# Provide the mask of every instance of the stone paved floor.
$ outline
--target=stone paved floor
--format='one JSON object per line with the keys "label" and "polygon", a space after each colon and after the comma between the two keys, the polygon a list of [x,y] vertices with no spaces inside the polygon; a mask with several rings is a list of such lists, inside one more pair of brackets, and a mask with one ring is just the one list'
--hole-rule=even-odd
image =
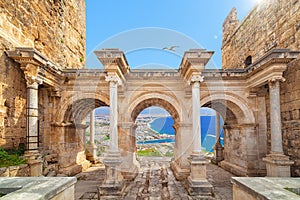
{"label": "stone paved floor", "polygon": [[[190,197],[181,182],[177,181],[174,177],[172,172],[169,167],[169,160],[158,158],[142,158],[140,161],[141,165],[140,172],[134,181],[126,184],[124,195],[121,199],[128,200],[169,200],[187,200],[198,199]],[[76,192],[75,194],[76,200],[92,200],[97,199],[97,185],[101,184],[104,178],[104,167],[99,165],[89,168],[88,172],[83,172],[77,175],[78,181],[76,185]],[[214,199],[231,200],[232,198],[232,185],[230,182],[232,175],[219,167],[210,163],[207,167],[207,175],[208,181],[214,186]]]}

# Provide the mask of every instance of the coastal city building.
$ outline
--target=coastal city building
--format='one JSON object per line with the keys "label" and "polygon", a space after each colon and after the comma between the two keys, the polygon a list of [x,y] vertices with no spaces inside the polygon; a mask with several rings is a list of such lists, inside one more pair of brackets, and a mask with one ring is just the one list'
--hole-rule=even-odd
{"label": "coastal city building", "polygon": [[[213,162],[235,175],[246,177],[277,177],[280,184],[271,184],[270,188],[275,187],[285,187],[283,179],[288,181],[288,189],[293,188],[292,196],[299,191],[299,180],[287,177],[300,177],[300,5],[300,0],[266,0],[256,5],[242,21],[237,20],[237,12],[234,7],[223,22],[222,69],[205,69],[214,52],[206,49],[186,49],[177,70],[171,69],[131,69],[125,54],[122,49],[107,47],[93,52],[104,69],[85,69],[86,42],[86,19],[85,0],[39,1],[24,1],[11,3],[0,1],[0,148],[8,150],[25,148],[24,157],[27,163],[15,168],[1,168],[0,176],[25,176],[40,177],[36,179],[10,179],[9,188],[16,188],[12,184],[19,181],[22,187],[6,192],[3,198],[8,198],[15,192],[22,192],[29,180],[38,183],[42,182],[40,176],[73,176],[89,168],[97,159],[97,140],[104,142],[101,154],[105,170],[105,179],[98,187],[98,198],[102,199],[122,196],[127,183],[134,181],[138,174],[142,160],[137,155],[139,141],[161,139],[161,135],[156,139],[155,133],[141,134],[141,127],[148,126],[153,119],[139,116],[144,109],[155,106],[165,109],[170,115],[174,123],[174,142],[172,146],[164,145],[162,154],[166,154],[173,148],[170,166],[176,179],[185,183],[186,193],[192,197],[213,198],[213,187],[207,176],[208,160],[202,150],[200,114],[200,107],[207,107],[216,111],[216,121],[223,121],[224,125],[216,124],[216,136]],[[52,192],[36,189],[34,191],[52,195],[50,199],[62,199],[69,195],[70,199],[74,199],[74,190],[75,178],[67,179],[45,179],[45,184],[54,185]],[[255,188],[257,184],[247,185],[247,178],[234,178],[233,198],[254,195],[250,191],[264,192],[247,188]],[[161,187],[167,189],[168,170],[163,165],[160,170]],[[109,117],[95,114],[95,109],[105,106],[109,108]],[[157,176],[148,172],[143,173],[148,185],[150,176]],[[101,135],[96,136],[97,128],[103,125]],[[5,179],[0,179],[0,189],[6,185]],[[266,183],[267,178],[262,179],[256,178],[257,183]],[[224,141],[220,140],[222,130]]]}

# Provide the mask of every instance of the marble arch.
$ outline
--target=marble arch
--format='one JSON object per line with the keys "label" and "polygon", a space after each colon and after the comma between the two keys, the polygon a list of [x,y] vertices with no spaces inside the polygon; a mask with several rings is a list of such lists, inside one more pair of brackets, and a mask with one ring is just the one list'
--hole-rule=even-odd
{"label": "marble arch", "polygon": [[64,122],[69,122],[73,121],[82,122],[83,119],[87,116],[89,112],[98,107],[105,106],[109,105],[109,98],[104,95],[99,94],[87,93],[83,94],[85,95],[76,96],[72,96],[66,100],[59,111],[58,110],[56,121],[59,122],[66,121]]}
{"label": "marble arch", "polygon": [[201,106],[204,107],[210,107],[212,108],[221,114],[224,120],[225,121],[229,120],[231,121],[235,120],[235,123],[244,124],[242,123],[249,124],[254,124],[255,122],[255,118],[253,112],[246,102],[239,96],[235,94],[226,92],[227,93],[214,93],[208,96],[201,99]]}
{"label": "marble arch", "polygon": [[163,108],[168,111],[174,120],[175,123],[180,122],[181,116],[180,104],[177,102],[175,98],[170,96],[167,94],[158,93],[152,92],[150,92],[137,97],[137,99],[131,103],[128,109],[129,113],[131,113],[131,119],[134,123],[136,119],[136,118],[142,110],[151,106],[159,106]]}

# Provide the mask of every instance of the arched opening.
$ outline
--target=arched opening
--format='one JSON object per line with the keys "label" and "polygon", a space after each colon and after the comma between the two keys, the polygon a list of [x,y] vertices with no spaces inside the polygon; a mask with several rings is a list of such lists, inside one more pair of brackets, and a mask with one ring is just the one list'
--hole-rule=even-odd
{"label": "arched opening", "polygon": [[225,94],[227,95],[211,95],[210,97],[204,98],[202,102],[202,106],[211,108],[218,112],[224,121],[223,132],[224,130],[224,150],[223,152],[224,160],[220,162],[220,165],[227,170],[237,175],[248,176],[252,176],[257,175],[260,167],[259,165],[262,164],[262,160],[259,159],[259,152],[257,144],[257,133],[253,113],[249,108],[246,103],[234,96]]}
{"label": "arched opening", "polygon": [[246,67],[250,66],[252,63],[252,56],[250,55],[245,59],[245,63],[244,61]]}
{"label": "arched opening", "polygon": [[175,107],[169,102],[163,99],[157,98],[148,98],[150,99],[146,99],[141,102],[138,103],[134,108],[131,113],[131,119],[134,123],[135,122],[138,115],[145,109],[152,106],[157,106],[162,108],[166,110],[174,120],[174,124],[178,123],[180,121],[179,117],[179,113]]}
{"label": "arched opening", "polygon": [[102,101],[98,99],[90,98],[84,98],[75,101],[67,107],[65,113],[64,118],[64,122],[72,122],[76,124],[77,123],[83,123],[84,120],[90,112],[96,108],[103,106],[106,106],[106,104]]}
{"label": "arched opening", "polygon": [[[137,152],[137,141],[136,143],[137,137],[136,132],[137,124],[135,124],[140,122],[140,119],[136,120],[141,112],[142,114],[144,109],[154,106],[155,106],[165,110],[164,112],[169,114],[168,115],[168,119],[174,123],[174,127],[176,127],[176,124],[179,124],[180,120],[179,116],[178,107],[176,107],[168,101],[165,99],[156,97],[154,98],[146,98],[140,97],[140,98],[133,102],[129,108],[130,113],[129,114],[132,125],[130,131],[128,128],[126,132],[130,132],[130,134],[126,134],[121,131],[121,138],[118,139],[122,141],[122,137],[124,138],[123,141],[125,140],[130,141],[125,144],[121,144],[120,148],[122,149],[123,153],[123,155],[127,155],[128,157],[127,156],[125,163],[123,160],[123,165],[126,165],[126,162],[130,163],[131,157],[133,160],[134,163]],[[174,128],[174,134],[170,136],[175,140],[174,145],[174,159],[176,159],[176,128]],[[132,147],[131,150],[128,146],[129,142]],[[164,154],[169,154],[173,152],[171,152],[167,153],[166,151]],[[122,129],[125,131],[126,127]],[[171,148],[173,147],[169,148],[167,149],[173,149]],[[130,135],[130,137],[127,136]],[[128,166],[130,165],[129,163]]]}
{"label": "arched opening", "polygon": [[207,107],[201,107],[200,111],[201,121],[201,134],[202,150],[208,153],[213,153],[217,143],[218,141],[223,147],[224,143],[224,135],[223,126],[224,124],[222,116],[215,110]]}
{"label": "arched opening", "polygon": [[88,128],[87,128],[85,133],[86,145],[86,153],[87,159],[95,163],[95,159],[104,157],[104,152],[108,149],[109,145],[110,134],[109,130],[110,120],[110,110],[108,106],[103,106],[96,108],[90,112],[86,119],[86,125],[90,127]]}
{"label": "arched opening", "polygon": [[155,106],[151,106],[143,110],[137,117],[135,123],[137,126],[135,131],[137,151],[137,157],[146,157],[150,156],[155,157],[161,157],[172,158],[174,154],[175,130],[173,127],[174,121],[169,112],[164,109],[160,107]]}
{"label": "arched opening", "polygon": [[61,111],[63,114],[62,122],[60,122],[54,126],[54,130],[52,131],[56,134],[52,137],[56,137],[60,138],[60,143],[52,143],[52,149],[57,149],[59,156],[59,163],[62,168],[69,168],[71,165],[75,168],[69,171],[79,170],[79,167],[75,167],[76,166],[81,166],[83,170],[90,166],[88,161],[86,159],[86,130],[89,126],[87,125],[85,120],[91,111],[98,107],[105,106],[107,104],[99,99],[93,98],[81,98],[73,101],[70,100],[69,104],[63,106]]}

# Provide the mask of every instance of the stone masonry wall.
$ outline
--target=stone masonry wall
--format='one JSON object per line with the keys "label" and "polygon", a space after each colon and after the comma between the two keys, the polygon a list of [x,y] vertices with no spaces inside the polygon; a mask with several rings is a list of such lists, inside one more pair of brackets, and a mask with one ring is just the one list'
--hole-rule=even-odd
{"label": "stone masonry wall", "polygon": [[14,47],[12,45],[2,38],[0,38],[0,107],[3,109],[0,109],[0,147],[9,148],[17,148],[20,143],[26,144],[26,85],[24,76],[22,70],[12,60],[8,59],[4,52],[6,49]]}
{"label": "stone masonry wall", "polygon": [[288,69],[284,74],[286,81],[281,84],[281,111],[282,123],[283,145],[284,153],[289,156],[291,160],[295,161],[295,163],[291,168],[292,176],[300,176],[300,59],[299,59],[288,65]]}
{"label": "stone masonry wall", "polygon": [[20,66],[11,59],[7,57],[5,51],[12,50],[16,47],[32,47],[38,50],[61,68],[80,68],[84,67],[85,57],[85,0],[47,0],[43,1],[39,0],[4,0],[0,2],[0,147],[9,148],[17,148],[21,142],[26,144],[26,82]]}
{"label": "stone masonry wall", "polygon": [[33,47],[63,68],[81,68],[84,66],[85,56],[85,4],[85,0],[47,0],[43,1],[39,0],[5,0],[0,2],[0,35],[17,46],[28,47]]}
{"label": "stone masonry wall", "polygon": [[236,22],[236,17],[235,10],[232,10],[224,22],[223,27],[222,61],[222,65],[224,69],[235,68],[244,68],[245,66],[244,62],[248,56],[252,56],[252,61],[254,62],[272,48],[289,48],[293,50],[300,50],[300,0],[264,0],[253,9],[241,23]]}

